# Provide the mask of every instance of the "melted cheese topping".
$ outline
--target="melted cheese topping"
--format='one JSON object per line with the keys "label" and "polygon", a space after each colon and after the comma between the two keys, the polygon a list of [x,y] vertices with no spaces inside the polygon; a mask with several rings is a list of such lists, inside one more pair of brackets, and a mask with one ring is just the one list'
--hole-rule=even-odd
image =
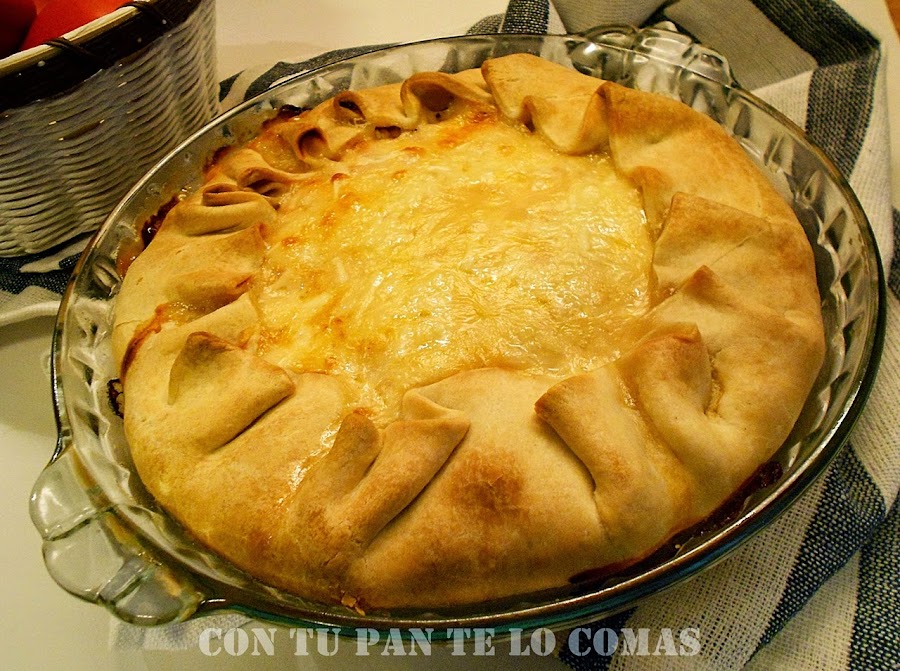
{"label": "melted cheese topping", "polygon": [[617,333],[623,325],[646,310],[652,248],[637,189],[616,173],[606,155],[570,156],[555,151],[541,138],[483,111],[428,126],[395,138],[365,142],[345,151],[341,161],[295,185],[280,205],[279,226],[267,232],[271,245],[265,267],[252,291],[263,316],[259,351],[276,364],[302,371],[326,371],[346,378],[358,392],[357,403],[370,408],[374,418],[384,420],[396,415],[403,392],[466,369],[495,365],[563,377],[601,365],[617,355]]}

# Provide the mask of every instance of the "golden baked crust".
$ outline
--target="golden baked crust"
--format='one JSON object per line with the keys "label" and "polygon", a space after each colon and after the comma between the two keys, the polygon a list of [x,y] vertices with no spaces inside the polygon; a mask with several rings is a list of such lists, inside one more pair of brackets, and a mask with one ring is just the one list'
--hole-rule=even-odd
{"label": "golden baked crust", "polygon": [[[824,338],[812,251],[792,211],[734,141],[713,121],[678,102],[589,77],[529,55],[515,55],[487,61],[479,72],[418,74],[399,85],[341,94],[300,116],[270,122],[253,142],[217,157],[201,190],[173,207],[155,238],[130,266],[117,299],[113,346],[126,392],[125,428],[137,470],[152,494],[203,543],[264,581],[309,598],[366,608],[435,607],[469,603],[560,586],[585,570],[632,564],[713,512],[785,441],[822,366]],[[539,144],[567,169],[612,172],[623,191],[622,219],[632,216],[625,186],[635,188],[645,221],[605,261],[637,272],[611,279],[591,256],[556,258],[524,228],[505,233],[502,265],[482,266],[472,276],[500,274],[465,299],[476,302],[494,286],[512,302],[457,309],[462,290],[448,278],[467,257],[442,246],[438,255],[453,266],[395,310],[386,294],[374,304],[397,325],[393,339],[376,316],[347,326],[360,305],[355,281],[370,269],[351,250],[392,257],[359,223],[375,195],[365,189],[374,164],[389,162],[391,203],[418,192],[409,173],[437,150],[451,151],[508,132]],[[566,254],[581,230],[540,211]],[[450,333],[419,334],[442,309],[475,329],[472,336],[455,321]],[[428,252],[408,245],[382,274],[413,267]],[[326,191],[334,196],[311,227],[294,229],[294,213],[313,211]],[[404,212],[377,220],[387,236],[417,225]],[[334,275],[309,255],[333,250],[335,236],[344,251]],[[578,197],[554,186],[544,197],[579,212]],[[436,214],[427,239],[438,245],[451,223]],[[413,333],[425,359],[392,344]],[[536,206],[523,209],[522,222],[540,232]],[[411,317],[404,316],[421,296],[437,301]],[[474,255],[487,257],[485,239],[473,233]],[[512,163],[520,157],[512,143],[496,148]],[[497,347],[491,324],[512,334]],[[614,312],[591,312],[628,294]],[[463,344],[445,351],[433,343],[455,339]],[[504,316],[524,302],[524,320]],[[375,392],[362,388],[379,375]]]}

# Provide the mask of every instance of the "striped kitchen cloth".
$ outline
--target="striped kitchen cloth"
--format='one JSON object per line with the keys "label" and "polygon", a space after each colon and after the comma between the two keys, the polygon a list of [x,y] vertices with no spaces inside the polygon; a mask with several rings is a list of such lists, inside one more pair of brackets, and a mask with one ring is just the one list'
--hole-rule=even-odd
{"label": "striped kitchen cloth", "polygon": [[[900,256],[893,254],[893,242],[900,229],[900,213],[891,209],[885,68],[879,43],[831,0],[607,0],[511,0],[505,13],[482,19],[471,32],[577,32],[604,23],[654,24],[666,20],[726,57],[738,82],[792,118],[829,154],[856,191],[873,226],[889,279],[886,342],[879,379],[847,446],[824,474],[787,512],[728,557],[691,580],[641,602],[637,607],[593,624],[584,637],[603,631],[649,632],[648,654],[635,654],[635,645],[585,652],[560,645],[559,658],[574,669],[858,669],[867,671],[900,669],[900,514],[896,506],[900,475]],[[226,108],[258,93],[292,75],[356,52],[350,49],[299,63],[279,63],[267,69],[242,72],[222,83],[222,103]],[[214,625],[215,617],[149,630],[117,624],[111,634],[114,645],[151,648],[196,647],[200,630]],[[691,632],[691,656],[669,655],[671,647],[662,632]],[[223,628],[247,625],[244,616],[227,615],[218,620]]]}

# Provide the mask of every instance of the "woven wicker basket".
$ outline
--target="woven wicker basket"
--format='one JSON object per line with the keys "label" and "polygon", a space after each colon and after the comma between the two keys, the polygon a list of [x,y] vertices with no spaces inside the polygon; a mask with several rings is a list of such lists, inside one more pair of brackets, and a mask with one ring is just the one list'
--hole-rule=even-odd
{"label": "woven wicker basket", "polygon": [[218,112],[218,85],[216,73],[214,0],[138,0],[62,38],[0,60],[0,256],[16,256],[44,251],[77,235],[95,229],[138,178],[162,156]]}

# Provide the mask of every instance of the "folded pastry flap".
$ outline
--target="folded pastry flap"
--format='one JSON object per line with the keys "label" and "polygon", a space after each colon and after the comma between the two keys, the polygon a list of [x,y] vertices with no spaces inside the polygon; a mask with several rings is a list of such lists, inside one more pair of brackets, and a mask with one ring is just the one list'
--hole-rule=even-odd
{"label": "folded pastry flap", "polygon": [[122,379],[127,406],[124,423],[125,432],[136,467],[157,497],[164,501],[182,478],[189,477],[195,464],[205,451],[202,447],[198,447],[193,427],[173,416],[175,410],[169,402],[170,371],[176,358],[182,351],[191,335],[198,332],[207,332],[233,344],[246,342],[258,319],[255,309],[245,295],[232,303],[194,321],[178,326],[172,324],[149,331],[133,342],[126,357],[126,369]]}
{"label": "folded pastry flap", "polygon": [[226,341],[204,332],[193,332],[185,338],[184,346],[173,360],[161,355],[153,346],[139,352],[125,382],[125,395],[133,399],[128,404],[125,427],[136,467],[144,480],[153,484],[161,499],[184,478],[189,478],[202,456],[221,447],[254,423],[264,413],[293,392],[293,382],[283,371]]}
{"label": "folded pastry flap", "polygon": [[659,173],[658,177],[644,181],[645,198],[653,202],[670,202],[675,193],[684,192],[698,195],[772,221],[795,220],[792,210],[741,148],[737,141],[712,119],[692,109],[680,101],[606,82],[598,92],[605,104],[611,153],[618,169],[638,182],[635,171],[649,169]]}
{"label": "folded pastry flap", "polygon": [[453,75],[442,73],[425,73],[412,76],[401,84],[392,84],[359,91],[345,91],[335,96],[330,104],[317,107],[293,121],[279,125],[278,134],[293,147],[300,159],[314,165],[322,160],[340,160],[341,150],[360,138],[392,137],[395,133],[414,129],[420,124],[448,118],[460,107],[454,101],[489,104],[490,97],[477,70]]}
{"label": "folded pastry flap", "polygon": [[[273,524],[271,537],[272,561],[254,564],[254,572],[271,584],[317,599],[333,601],[342,594],[342,582],[351,563],[359,557],[365,543],[354,526],[356,520],[347,518],[346,499],[364,476],[381,448],[381,438],[377,428],[362,412],[352,412],[343,417],[333,441],[297,479],[297,486],[282,499],[279,517]],[[378,501],[363,501],[363,508],[357,515],[378,515]],[[241,554],[242,548],[238,543],[233,550]]]}
{"label": "folded pastry flap", "polygon": [[673,199],[660,236],[655,247],[653,265],[658,291],[661,296],[672,293],[700,267],[709,267],[715,274],[742,294],[781,313],[800,311],[814,317],[820,315],[820,300],[815,280],[815,267],[811,249],[798,222],[784,221],[772,222],[698,196],[678,192]]}
{"label": "folded pastry flap", "polygon": [[627,174],[630,179],[641,192],[643,208],[645,213],[651,238],[659,235],[676,191],[673,178],[667,173],[648,166],[637,166]]}
{"label": "folded pastry flap", "polygon": [[347,571],[366,551],[369,545],[381,530],[405,510],[430,482],[465,435],[469,423],[461,413],[434,406],[424,416],[398,420],[380,431],[363,412],[354,411],[344,417],[332,446],[314,460],[300,479],[297,488],[284,498],[285,515],[281,530],[272,540],[280,560],[259,568],[273,583],[329,599],[345,591]]}
{"label": "folded pastry flap", "polygon": [[[243,147],[228,150],[216,163],[215,170],[232,179],[241,188],[254,187],[255,182],[264,181],[279,182],[287,184],[298,179],[298,173],[275,168],[267,161],[261,153],[253,149]],[[215,179],[215,175],[211,173],[210,178]]]}
{"label": "folded pastry flap", "polygon": [[401,98],[408,115],[423,122],[432,122],[444,120],[451,117],[465,107],[466,103],[478,105],[493,105],[492,99],[479,70],[470,70],[455,74],[450,74],[437,72],[419,73],[408,78],[401,87]]}
{"label": "folded pastry flap", "polygon": [[292,392],[295,384],[284,372],[241,349],[237,343],[247,342],[247,333],[255,326],[256,314],[248,300],[243,298],[197,321],[151,334],[135,353],[124,382],[125,397],[130,399],[125,416],[125,432],[137,470],[153,492],[165,505],[180,506],[178,492],[185,498],[198,463],[211,451],[220,447],[252,425],[267,411]]}
{"label": "folded pastry flap", "polygon": [[[166,322],[155,319],[136,334],[127,349],[120,373],[127,392],[130,385],[135,385],[135,390],[141,398],[146,398],[149,405],[146,410],[152,413],[157,405],[167,401],[169,372],[176,356],[181,352],[189,336],[196,332],[207,332],[233,343],[246,343],[258,325],[258,315],[248,296],[244,294],[234,301],[208,314],[186,323]],[[135,398],[129,404],[127,416],[133,416],[142,405],[142,400]]]}
{"label": "folded pastry flap", "polygon": [[269,198],[262,194],[252,191],[241,189],[236,182],[229,180],[222,180],[201,189],[202,198],[201,202],[203,206],[214,207],[221,207],[254,202],[258,201],[260,197],[265,198]]}
{"label": "folded pastry flap", "polygon": [[301,510],[309,506],[326,508],[328,517],[332,524],[350,529],[356,544],[362,547],[368,544],[383,527],[409,504],[431,480],[466,433],[469,423],[462,413],[437,407],[429,416],[419,419],[396,420],[380,431],[362,411],[351,412],[345,417],[330,449],[313,467],[299,489],[298,505]]}
{"label": "folded pastry flap", "polygon": [[[781,314],[726,282],[708,267],[700,267],[678,289],[674,294],[654,307],[646,317],[649,332],[662,325],[683,322],[696,324],[712,356],[716,357],[724,349],[735,342],[742,342],[754,339],[764,342],[770,340],[773,353],[778,353],[788,349],[803,357],[788,365],[788,374],[798,376],[804,387],[810,387],[822,363],[825,347],[820,318],[793,310]],[[801,404],[808,392],[808,388],[802,395]]]}
{"label": "folded pastry flap", "polygon": [[355,536],[363,545],[368,545],[383,528],[409,505],[427,486],[463,438],[469,427],[469,421],[462,413],[445,409],[440,416],[420,419],[398,420],[388,425],[382,433],[380,450],[360,481],[342,504],[342,515],[355,529]]}
{"label": "folded pastry flap", "polygon": [[264,245],[258,227],[249,227],[233,232],[197,237],[187,236],[171,231],[159,234],[131,265],[123,281],[123,286],[116,303],[112,341],[115,360],[120,367],[129,344],[138,330],[156,317],[158,308],[167,304],[178,304],[194,314],[210,313],[235,300],[248,289],[248,281],[262,264]]}
{"label": "folded pastry flap", "polygon": [[361,411],[357,410],[345,415],[342,420],[331,447],[304,482],[304,494],[317,504],[332,503],[349,495],[362,479],[381,450],[381,436],[376,425]]}
{"label": "folded pastry flap", "polygon": [[[201,189],[203,205],[216,207],[251,202],[261,196],[273,207],[278,208],[281,197],[287,193],[291,184],[301,179],[310,166],[296,159],[290,147],[270,135],[260,148],[266,155],[248,147],[230,148],[220,152]],[[277,165],[290,169],[280,169]]]}
{"label": "folded pastry flap", "polygon": [[345,407],[346,391],[334,377],[315,373],[291,374],[295,391],[274,406],[223,447],[201,457],[180,482],[182,490],[169,504],[175,514],[205,544],[239,565],[252,565],[272,579],[283,569],[285,537],[303,536],[304,530],[296,528],[296,520],[287,509],[305,475],[328,449],[322,435],[333,435]]}
{"label": "folded pastry flap", "polygon": [[328,114],[329,108],[315,108],[314,110],[289,122],[280,124],[277,129],[278,136],[291,146],[297,158],[304,164],[312,168],[331,161],[339,160],[341,151],[355,140],[364,137],[367,129],[366,125],[349,124],[333,118]]}
{"label": "folded pastry flap", "polygon": [[240,230],[244,228],[274,223],[275,209],[263,195],[250,191],[233,192],[225,190],[212,197],[207,193],[194,196],[180,203],[170,211],[163,223],[157,236],[167,230],[189,236],[196,236]]}
{"label": "folded pastry flap", "polygon": [[206,452],[217,449],[232,439],[249,426],[274,405],[293,392],[293,383],[285,371],[228,341],[199,330],[189,335],[184,346],[173,362],[169,376],[167,437],[174,443],[186,442],[191,448]]}
{"label": "folded pastry flap", "polygon": [[510,119],[529,125],[532,121],[532,109],[527,103],[529,99],[540,99],[559,109],[568,104],[574,105],[570,120],[576,127],[581,125],[582,111],[592,96],[602,85],[603,81],[529,54],[513,54],[506,57],[484,61],[481,72],[502,113]]}
{"label": "folded pastry flap", "polygon": [[603,102],[595,93],[588,96],[580,93],[570,98],[545,98],[534,96],[527,97],[523,103],[533,127],[551,146],[564,153],[578,155],[606,149],[608,144],[608,135]]}
{"label": "folded pastry flap", "polygon": [[[697,328],[691,324],[671,324],[667,329],[649,336],[615,364],[631,394],[643,420],[682,464],[694,484],[691,499],[685,507],[685,527],[709,514],[743,479],[734,482],[731,474],[742,469],[743,462],[757,455],[736,453],[731,448],[716,449],[710,438],[717,405],[722,391],[714,376],[709,354]],[[660,405],[664,397],[667,405]]]}
{"label": "folded pastry flap", "polygon": [[350,568],[346,591],[364,603],[385,607],[419,604],[438,606],[492,598],[564,583],[573,575],[604,562],[610,547],[594,504],[590,474],[558,436],[534,415],[533,404],[553,380],[495,368],[462,372],[418,390],[410,401],[426,399],[439,406],[459,411],[471,422],[465,437],[420,495],[374,539],[364,554]]}
{"label": "folded pastry flap", "polygon": [[[226,445],[205,457],[204,461],[214,468],[213,464],[237,463],[236,468],[251,468],[258,473],[261,480],[266,477],[267,464],[281,461],[276,455],[290,455],[293,460],[301,462],[301,473],[293,465],[280,467],[282,475],[289,481],[292,489],[297,489],[305,473],[329,450],[329,442],[325,437],[336,433],[342,421],[347,402],[347,388],[335,377],[327,374],[310,372],[298,373],[283,371],[289,376],[293,386],[293,392]],[[270,475],[278,473],[278,469],[267,471]],[[283,479],[275,475],[275,480]]]}
{"label": "folded pastry flap", "polygon": [[552,427],[588,468],[593,480],[593,494],[601,521],[614,548],[605,564],[623,561],[647,554],[684,525],[682,516],[690,510],[693,484],[681,466],[666,449],[658,444],[657,438],[629,397],[627,388],[614,364],[563,380],[552,387],[534,404],[536,413]]}
{"label": "folded pastry flap", "polygon": [[779,448],[786,438],[798,416],[821,365],[823,348],[814,328],[797,324],[727,285],[710,270],[702,267],[671,297],[656,307],[648,317],[649,335],[617,363],[638,408],[664,444],[680,459],[698,484],[698,511],[706,515]]}
{"label": "folded pastry flap", "polygon": [[337,94],[332,100],[330,108],[326,107],[331,117],[344,125],[364,125],[378,127],[396,127],[406,130],[414,128],[419,120],[417,116],[410,114],[401,97],[401,84],[397,83],[359,91],[347,91]]}

